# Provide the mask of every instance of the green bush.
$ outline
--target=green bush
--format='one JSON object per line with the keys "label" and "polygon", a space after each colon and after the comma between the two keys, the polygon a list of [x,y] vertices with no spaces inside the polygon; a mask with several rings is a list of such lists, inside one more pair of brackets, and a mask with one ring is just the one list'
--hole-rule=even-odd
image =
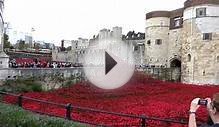
{"label": "green bush", "polygon": [[0,103],[0,126],[3,127],[79,127],[86,126],[84,125],[70,121],[64,119],[53,117],[44,116],[35,114],[32,113],[24,110],[18,107]]}
{"label": "green bush", "polygon": [[41,84],[35,83],[34,82],[31,86],[32,91],[36,92],[40,92],[43,91]]}
{"label": "green bush", "polygon": [[15,80],[6,80],[3,85],[4,86],[0,86],[0,91],[9,92],[15,93],[28,92],[39,92],[43,91],[42,86],[42,85],[32,78],[25,79],[21,79],[19,78]]}
{"label": "green bush", "polygon": [[69,80],[65,82],[62,87],[69,87],[73,85],[74,83],[75,85],[75,81],[71,80]]}
{"label": "green bush", "polygon": [[[8,92],[13,93],[17,93],[34,92],[40,92],[48,89],[42,89],[45,88],[41,85],[44,84],[46,85],[48,82],[53,81],[53,82],[58,84],[61,83],[61,87],[68,87],[73,85],[81,81],[82,79],[78,76],[80,75],[72,75],[71,77],[64,79],[63,74],[59,73],[57,73],[53,75],[52,74],[49,80],[48,79],[46,80],[39,79],[38,77],[28,77],[30,78],[19,77],[16,79],[9,79],[4,81],[3,86],[0,86],[0,91]],[[56,88],[51,88],[50,91],[54,90]]]}

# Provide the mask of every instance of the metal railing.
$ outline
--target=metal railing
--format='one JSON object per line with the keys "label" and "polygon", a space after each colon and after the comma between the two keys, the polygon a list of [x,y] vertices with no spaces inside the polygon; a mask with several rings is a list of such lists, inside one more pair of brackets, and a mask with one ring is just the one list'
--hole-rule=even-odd
{"label": "metal railing", "polygon": [[[25,110],[29,110],[33,112],[34,112],[51,116],[66,118],[66,119],[71,120],[82,123],[98,126],[140,126],[142,127],[151,126],[149,121],[162,122],[168,125],[175,124],[179,124],[179,126],[184,126],[189,123],[188,122],[182,119],[181,120],[167,119],[154,117],[150,117],[145,115],[136,115],[121,113],[112,112],[95,109],[76,106],[75,106],[69,103],[65,104],[63,104],[42,100],[41,100],[21,95],[14,94],[0,91],[0,101],[4,103],[7,103],[17,105],[20,107],[24,108]],[[77,115],[77,111],[78,112],[83,115],[92,115],[93,117],[96,115],[101,115],[109,117],[123,118],[125,120],[129,121],[131,120],[135,122],[131,123],[125,122],[127,124],[117,124],[117,122],[113,120],[109,122],[107,125],[104,121],[94,122],[87,121],[86,118],[78,119],[78,118],[74,116]],[[35,110],[32,106],[32,108],[27,107],[29,106],[24,106],[24,104],[31,104],[41,106],[41,110]],[[63,113],[49,112],[45,110],[49,108],[54,108],[57,110],[63,111],[61,112]],[[11,101],[7,100],[7,97],[10,97]]]}

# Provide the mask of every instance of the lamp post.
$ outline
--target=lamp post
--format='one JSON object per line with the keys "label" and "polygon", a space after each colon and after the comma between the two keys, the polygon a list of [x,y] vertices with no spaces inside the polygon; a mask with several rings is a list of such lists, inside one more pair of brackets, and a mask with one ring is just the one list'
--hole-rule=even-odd
{"label": "lamp post", "polygon": [[32,41],[30,45],[30,48],[33,48],[34,36],[34,32],[36,31],[34,27],[32,27],[31,30]]}

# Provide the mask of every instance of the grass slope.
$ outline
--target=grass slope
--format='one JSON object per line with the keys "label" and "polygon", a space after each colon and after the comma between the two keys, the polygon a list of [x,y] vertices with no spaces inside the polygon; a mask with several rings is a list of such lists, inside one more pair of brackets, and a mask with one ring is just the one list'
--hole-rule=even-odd
{"label": "grass slope", "polygon": [[0,126],[3,127],[82,127],[83,125],[69,121],[59,118],[44,116],[40,115],[36,115],[30,112],[23,110],[23,109],[16,106],[7,105],[7,104],[0,103]]}

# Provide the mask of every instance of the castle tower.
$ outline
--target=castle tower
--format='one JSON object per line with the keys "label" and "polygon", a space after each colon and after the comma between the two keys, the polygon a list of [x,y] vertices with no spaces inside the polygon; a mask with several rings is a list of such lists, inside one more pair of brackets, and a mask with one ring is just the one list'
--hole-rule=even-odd
{"label": "castle tower", "polygon": [[100,29],[99,36],[100,41],[101,40],[105,40],[110,38],[111,36],[111,31],[108,29],[102,29],[101,31]]}
{"label": "castle tower", "polygon": [[149,66],[154,66],[158,67],[163,66],[167,66],[168,62],[168,44],[169,34],[170,16],[170,12],[168,11],[155,11],[146,14],[146,20],[145,39],[145,60],[146,64],[151,65]]}
{"label": "castle tower", "polygon": [[219,63],[219,0],[188,0],[184,3],[183,30],[182,36],[183,41],[182,46],[182,81],[186,83],[205,84],[219,84],[219,69],[218,71]]}
{"label": "castle tower", "polygon": [[183,18],[183,8],[179,8],[181,9],[175,9],[177,10],[170,11],[170,21],[169,34],[168,56],[168,67],[181,68],[181,54],[182,40],[182,36]]}
{"label": "castle tower", "polygon": [[113,36],[112,34],[113,38],[118,39],[120,39],[121,41],[122,37],[122,27],[121,27],[115,26],[117,27],[113,27]]}
{"label": "castle tower", "polygon": [[184,7],[182,8],[171,11],[157,11],[151,12],[146,14],[146,28],[145,59],[145,63],[149,65],[159,65],[166,65],[166,67],[176,67],[181,68],[181,81],[185,83],[204,84],[219,84],[219,70],[217,69],[219,66],[219,0],[188,0],[184,3]]}

